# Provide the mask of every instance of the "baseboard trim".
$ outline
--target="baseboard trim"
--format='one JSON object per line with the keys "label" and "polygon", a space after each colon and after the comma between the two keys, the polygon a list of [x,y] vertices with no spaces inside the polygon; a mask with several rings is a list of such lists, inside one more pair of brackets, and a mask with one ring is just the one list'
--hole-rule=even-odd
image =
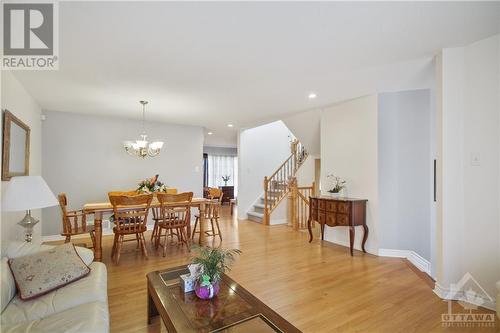
{"label": "baseboard trim", "polygon": [[[465,298],[464,290],[454,290],[450,288],[447,288],[441,285],[436,282],[433,291],[437,296],[444,300],[448,300],[459,301]],[[474,295],[479,298],[476,302],[474,299],[468,299],[468,302],[481,307],[494,311],[496,311],[496,304],[494,300],[487,298],[479,294]]]}
{"label": "baseboard trim", "polygon": [[[345,247],[350,248],[350,244],[346,241],[342,241],[334,240],[336,241],[326,240],[326,239],[323,241],[327,241],[333,244],[334,244]],[[378,252],[366,246],[365,247],[366,252],[373,255],[378,255]],[[353,248],[355,250],[362,252],[362,249],[360,248],[355,244]]]}
{"label": "baseboard trim", "polygon": [[427,260],[419,255],[419,254],[415,252],[410,250],[388,249],[379,249],[378,254],[379,256],[388,257],[405,258],[417,268],[431,277],[431,263]]}
{"label": "baseboard trim", "polygon": [[378,254],[380,256],[387,257],[406,258],[407,258],[408,254],[409,251],[405,250],[389,249],[379,249]]}
{"label": "baseboard trim", "polygon": [[411,263],[421,271],[425,273],[430,276],[431,276],[431,264],[429,261],[422,257],[417,253],[413,251],[409,251],[409,254],[407,258]]}
{"label": "baseboard trim", "polygon": [[288,219],[284,218],[286,219],[272,219],[271,217],[270,224],[271,225],[287,224],[288,223]]}

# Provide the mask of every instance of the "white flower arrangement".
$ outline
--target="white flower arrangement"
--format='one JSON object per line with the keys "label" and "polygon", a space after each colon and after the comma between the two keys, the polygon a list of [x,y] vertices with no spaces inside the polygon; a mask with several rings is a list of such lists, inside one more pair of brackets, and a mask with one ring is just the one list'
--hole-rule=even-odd
{"label": "white flower arrangement", "polygon": [[328,190],[328,192],[333,193],[339,193],[346,187],[346,183],[348,183],[343,179],[333,174],[328,174],[326,177],[332,181],[331,189]]}

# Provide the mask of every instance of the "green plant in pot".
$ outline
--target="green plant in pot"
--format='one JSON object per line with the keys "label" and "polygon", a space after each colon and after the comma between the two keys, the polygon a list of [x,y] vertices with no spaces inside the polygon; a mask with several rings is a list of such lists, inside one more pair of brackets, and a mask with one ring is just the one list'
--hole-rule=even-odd
{"label": "green plant in pot", "polygon": [[225,186],[227,186],[227,184],[231,177],[228,175],[224,176],[222,176],[222,180],[224,181]]}
{"label": "green plant in pot", "polygon": [[217,295],[220,289],[219,284],[221,277],[223,273],[230,270],[230,265],[234,262],[236,255],[243,253],[238,249],[226,249],[206,247],[193,246],[193,248],[197,254],[193,259],[192,263],[200,266],[200,274],[196,282],[195,293],[201,299],[210,299]]}

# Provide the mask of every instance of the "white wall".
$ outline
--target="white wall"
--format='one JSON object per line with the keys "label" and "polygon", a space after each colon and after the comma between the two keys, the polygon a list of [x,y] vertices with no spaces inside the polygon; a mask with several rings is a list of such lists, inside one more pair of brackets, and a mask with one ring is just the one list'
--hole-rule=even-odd
{"label": "white wall", "polygon": [[[43,122],[43,175],[49,185],[55,193],[65,192],[68,196],[70,209],[79,209],[84,203],[106,200],[108,191],[134,189],[140,180],[159,174],[159,180],[182,191],[193,191],[196,197],[202,195],[203,174],[202,165],[203,143],[203,129],[198,127],[146,122],[146,130],[151,140],[160,140],[165,142],[162,152],[157,157],[143,159],[129,155],[123,150],[122,141],[136,139],[141,129],[140,121],[118,118],[58,112],[44,112],[48,118]],[[59,234],[61,227],[59,207],[44,209],[43,214],[44,218],[43,235]]]}
{"label": "white wall", "polygon": [[[320,157],[318,155],[310,154],[309,155],[298,170],[296,174],[296,177],[298,186],[311,186],[314,181],[315,177],[315,159],[317,159]],[[318,186],[318,184],[315,185]]]}
{"label": "white wall", "polygon": [[[444,49],[438,59],[437,76],[437,129],[438,151],[438,213],[436,246],[438,255],[437,282],[437,289],[449,288],[451,283],[456,283],[466,272],[470,272],[493,298],[496,292],[494,284],[500,279],[500,218],[499,207],[500,187],[499,172],[500,131],[499,58],[500,34],[464,47]],[[479,157],[479,163],[472,161],[475,156]]]}
{"label": "white wall", "polygon": [[[263,182],[265,176],[269,176],[291,155],[289,136],[291,133],[282,121],[277,121],[272,123],[249,129],[242,130],[239,135],[238,145],[239,169],[238,173],[239,177],[238,183],[239,187],[238,196],[238,218],[243,219],[247,218],[247,211],[251,210],[252,206],[263,192]],[[276,218],[280,219],[285,218],[286,210],[284,209],[279,212],[273,212],[272,218]]]}
{"label": "white wall", "polygon": [[320,110],[316,109],[295,114],[282,119],[285,124],[295,136],[306,148],[310,154],[316,155],[320,155]]}
{"label": "white wall", "polygon": [[[1,71],[1,107],[10,111],[30,127],[30,167],[29,169],[30,175],[42,175],[42,136],[40,114],[41,116],[41,108],[33,98],[28,93],[11,72],[7,71]],[[25,212],[15,212],[9,213],[1,211],[1,220],[2,242],[8,240],[24,240],[24,230],[16,224],[24,217]],[[33,233],[34,241],[41,241],[42,221],[35,226]],[[35,218],[41,219],[41,210],[34,210],[32,213]],[[9,182],[2,182],[2,191],[4,191],[5,185]]]}
{"label": "white wall", "polygon": [[429,262],[431,259],[430,237],[431,233],[432,177],[432,160],[431,109],[430,90],[416,90],[403,92],[385,93],[378,95],[378,139],[379,205],[379,245],[381,249],[412,250]]}
{"label": "white wall", "polygon": [[[377,95],[372,95],[355,99],[333,106],[322,111],[321,118],[321,180],[324,193],[328,188],[327,174],[333,173],[347,180],[347,195],[350,197],[368,199],[367,208],[367,224],[370,231],[366,246],[366,250],[371,253],[378,254],[378,163],[377,140],[378,125],[377,116]],[[338,227],[332,228],[326,227],[325,234],[325,240],[344,245],[349,244],[348,231],[347,227]],[[361,249],[362,227],[356,227],[356,234],[355,248]]]}

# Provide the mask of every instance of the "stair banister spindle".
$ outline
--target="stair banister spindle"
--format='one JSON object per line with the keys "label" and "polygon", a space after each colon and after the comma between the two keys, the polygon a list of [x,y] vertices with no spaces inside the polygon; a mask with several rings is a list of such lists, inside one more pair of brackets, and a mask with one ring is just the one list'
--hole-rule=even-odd
{"label": "stair banister spindle", "polygon": [[266,226],[269,222],[269,218],[268,213],[269,215],[268,204],[268,193],[269,193],[268,189],[269,183],[268,185],[268,180],[267,175],[264,179],[264,191],[265,189],[264,198],[264,212],[263,221]]}
{"label": "stair banister spindle", "polygon": [[281,177],[279,184],[279,190],[281,196],[282,188],[283,190],[282,186],[284,179],[284,168],[282,168],[280,174],[280,179]]}
{"label": "stair banister spindle", "polygon": [[285,179],[285,183],[288,183],[289,179],[290,179],[288,171],[288,164],[287,162],[285,169],[284,168]]}

